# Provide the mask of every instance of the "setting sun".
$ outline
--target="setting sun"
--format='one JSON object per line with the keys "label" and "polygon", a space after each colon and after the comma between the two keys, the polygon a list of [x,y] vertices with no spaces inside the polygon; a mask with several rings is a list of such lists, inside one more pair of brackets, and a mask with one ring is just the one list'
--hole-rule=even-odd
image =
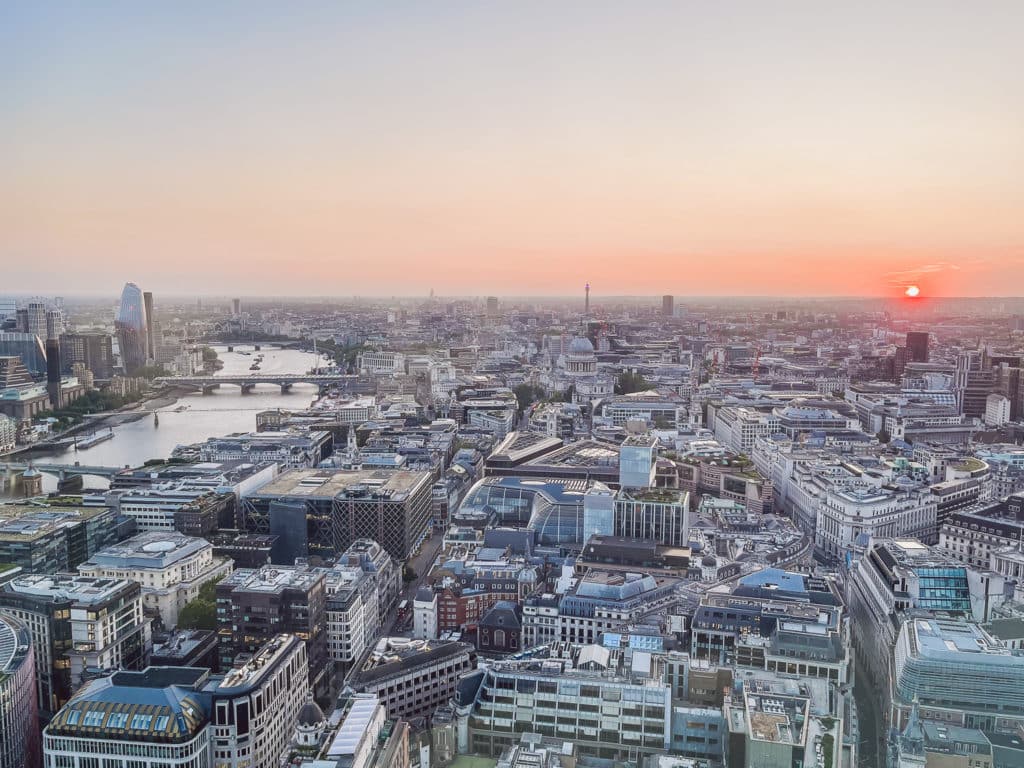
{"label": "setting sun", "polygon": [[920,288],[916,285],[908,285],[905,290],[905,296],[913,298],[918,297],[920,293]]}

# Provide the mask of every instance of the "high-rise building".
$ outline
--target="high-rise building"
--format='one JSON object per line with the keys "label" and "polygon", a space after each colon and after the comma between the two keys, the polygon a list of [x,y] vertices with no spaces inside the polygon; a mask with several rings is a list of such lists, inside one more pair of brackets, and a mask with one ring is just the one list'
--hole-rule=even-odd
{"label": "high-rise building", "polygon": [[155,359],[156,355],[155,353],[156,349],[154,341],[154,320],[155,318],[153,306],[153,296],[152,292],[146,291],[143,295],[146,323],[147,347],[147,359]]}
{"label": "high-rise building", "polygon": [[264,644],[252,658],[221,675],[212,675],[205,669],[186,667],[151,667],[139,672],[120,671],[89,683],[51,721],[43,733],[43,746],[48,768],[59,766],[83,768],[143,766],[147,768],[261,768],[278,765],[299,722],[299,715],[309,702],[305,647],[297,637],[281,634]]}
{"label": "high-rise building", "polygon": [[123,579],[99,579],[66,574],[55,575],[36,574],[15,577],[0,588],[0,614],[17,618],[29,627],[34,651],[39,705],[43,712],[53,713],[67,702],[72,692],[83,683],[87,675],[103,669],[140,669],[144,667],[151,645],[150,621],[143,616],[140,585]]}
{"label": "high-rise building", "polygon": [[0,768],[39,768],[41,761],[35,669],[31,635],[27,627],[21,622],[11,617],[0,615]]}
{"label": "high-rise building", "polygon": [[45,347],[47,363],[47,389],[52,407],[57,409],[62,407],[61,398],[61,366],[59,341],[55,338],[48,337],[45,343]]}
{"label": "high-rise building", "polygon": [[928,362],[929,358],[929,332],[908,332],[906,338],[906,345],[910,358],[910,362]]}
{"label": "high-rise building", "polygon": [[240,653],[252,653],[280,632],[288,632],[304,638],[306,643],[310,686],[318,693],[326,692],[329,681],[330,658],[327,647],[326,607],[327,591],[324,571],[297,566],[268,566],[258,570],[240,569],[218,583],[216,589],[218,634],[221,645],[220,661],[222,669],[229,669]]}
{"label": "high-rise building", "polygon": [[146,364],[148,339],[147,320],[142,292],[136,284],[129,282],[124,287],[118,312],[115,321],[115,325],[122,363],[126,373],[130,376]]}
{"label": "high-rise building", "polygon": [[499,304],[497,296],[488,296],[486,300],[486,307],[487,315],[491,317],[497,316]]}
{"label": "high-rise building", "polygon": [[46,354],[41,339],[35,335],[20,331],[18,332],[0,332],[0,356],[7,357],[19,357],[26,368],[35,376],[40,377],[46,373]]}
{"label": "high-rise building", "polygon": [[238,317],[241,315],[241,302],[239,298],[233,298],[232,301],[232,312],[233,316]]}
{"label": "high-rise building", "polygon": [[662,300],[662,316],[670,317],[674,315],[674,295],[663,295]]}
{"label": "high-rise building", "polygon": [[83,365],[92,372],[95,378],[101,380],[110,380],[113,376],[113,352],[112,337],[104,333],[66,333],[61,335],[60,340],[61,361],[65,371],[69,371],[74,364],[79,363]]}
{"label": "high-rise building", "polygon": [[34,301],[27,304],[25,319],[26,326],[22,329],[28,333],[33,334],[43,339],[47,338],[47,321],[46,317],[47,309],[45,303],[38,301]]}

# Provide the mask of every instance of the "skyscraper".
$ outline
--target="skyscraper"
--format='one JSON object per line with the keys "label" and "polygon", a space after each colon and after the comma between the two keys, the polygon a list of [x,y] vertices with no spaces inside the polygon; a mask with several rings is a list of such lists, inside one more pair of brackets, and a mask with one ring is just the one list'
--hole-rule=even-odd
{"label": "skyscraper", "polygon": [[232,301],[232,312],[233,316],[238,317],[241,315],[241,303],[239,298],[233,298]]}
{"label": "skyscraper", "polygon": [[147,354],[147,320],[142,292],[136,284],[129,282],[124,287],[118,312],[115,321],[115,328],[119,344],[121,358],[126,374],[131,375],[146,364]]}
{"label": "skyscraper", "polygon": [[25,332],[36,335],[41,339],[47,339],[46,305],[40,301],[34,301],[29,303],[27,307]]}
{"label": "skyscraper", "polygon": [[910,362],[928,362],[929,358],[929,333],[925,332],[908,332],[906,338],[906,346],[909,353]]}
{"label": "skyscraper", "polygon": [[112,337],[104,333],[65,333],[60,338],[62,366],[67,373],[75,363],[81,363],[92,372],[97,379],[106,380],[113,376],[113,362]]}
{"label": "skyscraper", "polygon": [[147,347],[147,359],[155,359],[154,328],[153,293],[148,291],[143,293],[146,323]]}
{"label": "skyscraper", "polygon": [[47,365],[47,389],[50,399],[51,407],[57,409],[62,407],[61,396],[61,366],[59,341],[54,338],[46,339],[45,346]]}
{"label": "skyscraper", "polygon": [[590,286],[588,281],[585,286],[585,302],[584,315],[589,317],[589,309],[590,301],[589,303],[590,293]]}
{"label": "skyscraper", "polygon": [[662,315],[665,316],[670,317],[674,315],[674,295],[664,295],[662,298]]}
{"label": "skyscraper", "polygon": [[486,307],[487,315],[491,317],[497,316],[499,303],[497,297],[493,296],[489,296],[486,300]]}

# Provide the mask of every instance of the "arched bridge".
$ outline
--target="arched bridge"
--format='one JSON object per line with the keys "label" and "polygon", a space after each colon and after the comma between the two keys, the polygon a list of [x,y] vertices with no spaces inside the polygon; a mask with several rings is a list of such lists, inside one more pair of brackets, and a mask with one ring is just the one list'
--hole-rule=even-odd
{"label": "arched bridge", "polygon": [[[113,467],[93,465],[84,465],[79,463],[67,464],[53,464],[32,462],[31,466],[38,471],[48,474],[56,475],[61,478],[73,475],[91,475],[111,478],[126,467]],[[0,462],[0,471],[7,472],[22,472],[29,468],[29,464],[25,462]]]}
{"label": "arched bridge", "polygon": [[258,384],[273,384],[279,386],[282,393],[289,391],[294,384],[316,384],[321,392],[331,386],[339,386],[345,389],[359,381],[359,376],[348,374],[267,374],[200,376],[162,377],[155,380],[159,384],[194,388],[206,394],[224,384],[239,386],[244,394],[250,391]]}

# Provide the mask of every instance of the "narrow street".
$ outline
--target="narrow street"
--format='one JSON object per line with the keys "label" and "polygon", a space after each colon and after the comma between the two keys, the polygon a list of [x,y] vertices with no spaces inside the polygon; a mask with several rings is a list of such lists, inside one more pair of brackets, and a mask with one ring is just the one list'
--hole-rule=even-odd
{"label": "narrow street", "polygon": [[[436,530],[432,530],[430,537],[425,541],[416,555],[406,563],[416,572],[416,579],[404,585],[403,589],[399,598],[399,604],[403,600],[408,600],[410,604],[407,620],[411,623],[412,610],[411,605],[416,592],[421,585],[425,583],[427,576],[443,542],[443,532]],[[388,627],[387,634],[401,633],[401,628],[396,628],[398,617],[396,613]]]}

